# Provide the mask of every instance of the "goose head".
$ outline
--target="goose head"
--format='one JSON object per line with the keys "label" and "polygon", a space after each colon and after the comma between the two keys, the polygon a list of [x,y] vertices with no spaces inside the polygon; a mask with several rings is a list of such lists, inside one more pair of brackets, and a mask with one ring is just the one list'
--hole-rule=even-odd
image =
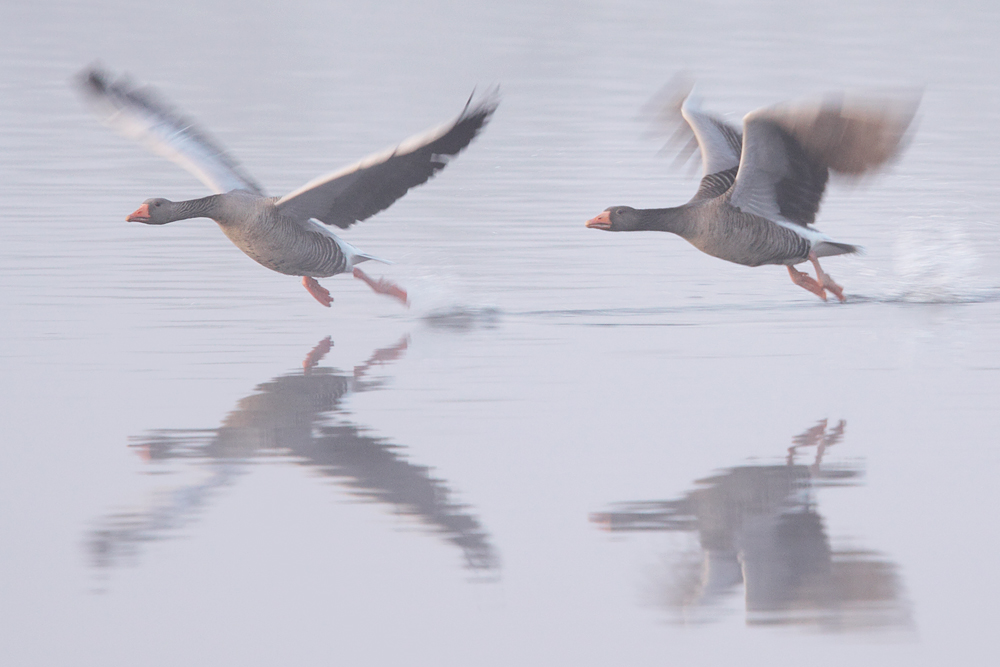
{"label": "goose head", "polygon": [[637,210],[628,206],[615,206],[607,209],[595,217],[586,222],[586,227],[608,231],[634,231],[640,228],[640,224],[643,219]]}
{"label": "goose head", "polygon": [[174,208],[175,203],[169,200],[161,198],[151,198],[142,203],[140,207],[125,219],[129,222],[140,222],[145,224],[156,225],[164,224],[176,220]]}

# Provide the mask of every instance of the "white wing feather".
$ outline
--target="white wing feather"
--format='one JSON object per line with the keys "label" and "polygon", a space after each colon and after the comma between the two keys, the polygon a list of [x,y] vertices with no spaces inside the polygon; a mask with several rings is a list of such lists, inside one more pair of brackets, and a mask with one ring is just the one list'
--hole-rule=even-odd
{"label": "white wing feather", "polygon": [[126,136],[141,143],[154,152],[176,163],[194,175],[214,192],[219,193],[240,189],[263,195],[263,188],[254,180],[221,148],[190,121],[176,113],[150,90],[133,87],[123,80],[112,81],[99,69],[91,69],[81,74],[81,87],[107,123]]}

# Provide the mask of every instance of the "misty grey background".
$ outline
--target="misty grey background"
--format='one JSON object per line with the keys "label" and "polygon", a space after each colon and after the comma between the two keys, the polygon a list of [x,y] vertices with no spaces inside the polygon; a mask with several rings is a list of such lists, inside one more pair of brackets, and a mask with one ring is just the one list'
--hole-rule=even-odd
{"label": "misty grey background", "polygon": [[[998,618],[996,436],[1000,422],[1000,228],[997,217],[1000,8],[993,2],[358,2],[12,2],[0,7],[0,656],[9,665],[421,664],[791,664],[928,665],[988,662]],[[824,262],[852,300],[826,304],[793,285],[781,267],[749,269],[717,261],[664,234],[611,235],[583,228],[584,221],[610,205],[663,206],[687,200],[697,180],[664,156],[641,116],[642,105],[679,69],[692,72],[707,106],[733,121],[764,104],[840,88],[924,87],[919,126],[909,150],[889,172],[863,184],[832,183],[816,226],[868,253]],[[203,126],[275,195],[456,115],[472,90],[500,84],[503,103],[486,132],[439,176],[343,237],[396,265],[371,269],[411,289],[409,311],[345,276],[325,280],[336,300],[331,310],[319,307],[296,280],[264,270],[236,250],[210,221],[188,221],[157,229],[123,222],[146,197],[192,198],[206,193],[194,177],[100,125],[72,89],[74,73],[96,61],[150,84]],[[824,419],[845,422],[843,440],[825,451],[823,462],[859,471],[858,484],[810,490],[832,544],[874,552],[897,573],[901,621],[890,628],[841,627],[846,614],[830,611],[830,623],[755,625],[737,587],[697,623],[685,623],[663,599],[680,562],[698,558],[698,536],[691,532],[607,533],[591,518],[621,502],[678,499],[718,470],[783,463],[792,439]],[[329,336],[333,346],[308,376],[302,360]]]}

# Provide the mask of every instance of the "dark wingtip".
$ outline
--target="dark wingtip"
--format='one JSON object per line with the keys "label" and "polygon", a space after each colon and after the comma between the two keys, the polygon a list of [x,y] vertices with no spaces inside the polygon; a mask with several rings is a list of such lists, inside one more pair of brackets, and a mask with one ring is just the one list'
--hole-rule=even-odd
{"label": "dark wingtip", "polygon": [[475,95],[476,88],[474,87],[460,115],[464,115],[468,110]]}
{"label": "dark wingtip", "polygon": [[489,89],[473,106],[473,101],[476,94],[476,89],[474,88],[467,101],[459,117],[459,122],[466,119],[482,115],[487,120],[495,112],[499,105],[501,100],[499,84]]}
{"label": "dark wingtip", "polygon": [[[500,103],[499,89],[498,85],[474,102],[475,89],[469,98],[463,110],[455,120],[450,130],[443,136],[434,142],[436,149],[434,153],[437,157],[454,156],[463,150],[483,129],[489,122]],[[438,168],[443,167],[447,160],[442,160]]]}
{"label": "dark wingtip", "polygon": [[100,94],[107,90],[109,83],[109,78],[107,74],[100,64],[95,62],[79,71],[74,78],[75,82],[85,91],[92,94]]}

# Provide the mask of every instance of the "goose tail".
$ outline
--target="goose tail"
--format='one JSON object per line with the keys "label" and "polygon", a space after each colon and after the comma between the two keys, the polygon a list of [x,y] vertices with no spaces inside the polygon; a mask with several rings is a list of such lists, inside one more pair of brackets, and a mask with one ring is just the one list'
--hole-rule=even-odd
{"label": "goose tail", "polygon": [[829,241],[821,241],[812,248],[817,257],[833,256],[845,254],[860,254],[864,252],[862,247],[844,243]]}
{"label": "goose tail", "polygon": [[393,262],[362,251],[356,247],[333,234],[330,234],[336,241],[347,261],[347,270],[351,269],[358,264],[370,260],[391,265]]}
{"label": "goose tail", "polygon": [[390,260],[385,259],[363,252],[356,252],[354,256],[353,263],[355,264],[370,260],[389,265],[395,264]]}

